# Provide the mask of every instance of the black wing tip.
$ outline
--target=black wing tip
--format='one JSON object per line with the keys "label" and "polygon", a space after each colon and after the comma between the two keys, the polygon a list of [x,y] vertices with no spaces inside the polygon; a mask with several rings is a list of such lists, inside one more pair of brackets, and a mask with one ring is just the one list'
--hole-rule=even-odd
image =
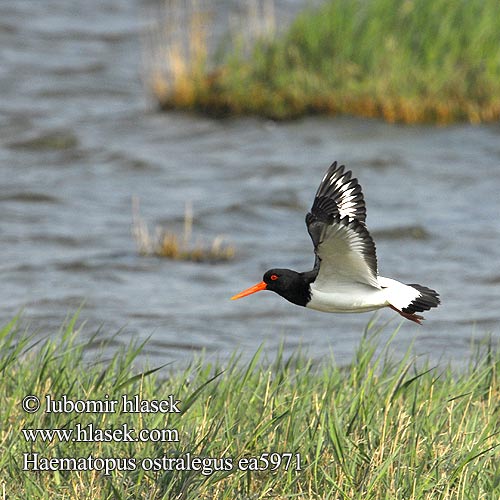
{"label": "black wing tip", "polygon": [[344,164],[340,164],[335,160],[330,166],[327,171],[324,177],[324,181],[329,180],[334,176],[338,178],[345,177],[347,182],[352,176],[352,170],[346,170],[346,166]]}
{"label": "black wing tip", "polygon": [[331,198],[324,196],[317,196],[314,201],[310,212],[306,216],[306,223],[309,225],[310,222],[322,222],[327,224],[331,224],[334,220],[335,217],[339,215],[338,206],[336,202]]}
{"label": "black wing tip", "polygon": [[431,309],[438,306],[441,302],[438,292],[434,290],[424,286],[416,284],[407,284],[420,292],[420,296],[411,302],[407,307],[402,309],[402,311],[409,314],[413,314],[417,312],[423,312]]}
{"label": "black wing tip", "polygon": [[[323,178],[316,192],[314,202],[311,211],[312,213],[325,211],[331,216],[337,215],[336,213],[348,210],[352,218],[358,219],[364,223],[366,219],[366,209],[362,189],[357,178],[352,176],[352,172],[346,169],[345,165],[341,165],[335,160],[329,168]],[[326,206],[325,202],[320,199],[328,198],[334,201],[336,209]]]}
{"label": "black wing tip", "polygon": [[345,166],[344,164],[340,164],[336,161],[334,161],[329,168],[329,171],[334,172],[338,172],[339,174],[344,172],[346,167]]}

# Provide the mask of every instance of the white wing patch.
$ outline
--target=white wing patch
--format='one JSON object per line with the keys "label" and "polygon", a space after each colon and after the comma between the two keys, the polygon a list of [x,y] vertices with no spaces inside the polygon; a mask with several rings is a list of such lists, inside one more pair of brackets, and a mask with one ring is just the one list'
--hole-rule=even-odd
{"label": "white wing patch", "polygon": [[373,241],[363,223],[345,217],[342,219],[336,218],[332,225],[324,226],[320,241],[316,248],[316,253],[320,260],[319,272],[315,280],[315,287],[323,291],[334,290],[341,286],[345,287],[351,284],[364,284],[378,289],[382,288],[377,279],[375,249]]}

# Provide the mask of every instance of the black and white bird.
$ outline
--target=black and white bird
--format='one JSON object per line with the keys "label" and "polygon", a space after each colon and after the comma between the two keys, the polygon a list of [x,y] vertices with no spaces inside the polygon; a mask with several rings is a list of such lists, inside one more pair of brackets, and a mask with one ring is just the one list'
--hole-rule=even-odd
{"label": "black and white bird", "polygon": [[375,244],[365,224],[366,209],[361,187],[350,171],[345,171],[345,167],[334,162],[327,171],[318,188],[311,210],[306,216],[306,225],[314,246],[315,256],[314,268],[310,271],[298,272],[288,269],[270,269],[265,273],[261,282],[232,297],[232,301],[263,290],[273,291],[294,304],[325,312],[346,313],[363,312],[389,307],[404,317],[419,324],[425,318],[415,313],[424,312],[440,304],[439,294],[435,290],[416,284],[404,284],[396,280],[378,275]]}

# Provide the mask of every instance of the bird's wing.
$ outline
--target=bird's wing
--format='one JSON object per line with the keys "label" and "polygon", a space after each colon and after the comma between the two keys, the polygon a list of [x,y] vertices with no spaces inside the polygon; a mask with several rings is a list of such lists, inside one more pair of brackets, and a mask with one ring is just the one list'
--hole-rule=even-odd
{"label": "bird's wing", "polygon": [[362,190],[356,179],[351,177],[351,171],[344,172],[344,166],[337,166],[336,162],[329,168],[318,189],[311,210],[306,217],[307,228],[313,242],[316,256],[315,268],[317,275],[315,282],[315,286],[325,291],[354,283],[360,283],[380,288],[377,278],[377,265],[375,245],[365,225],[366,211]]}
{"label": "bird's wing", "polygon": [[[366,209],[362,190],[356,178],[351,178],[353,174],[349,171],[344,171],[345,167],[334,162],[329,168],[322,180],[316,193],[312,211],[320,209],[333,215],[339,214],[341,218],[347,216],[351,219],[355,219],[365,224],[366,216]],[[330,200],[328,204],[325,200]]]}

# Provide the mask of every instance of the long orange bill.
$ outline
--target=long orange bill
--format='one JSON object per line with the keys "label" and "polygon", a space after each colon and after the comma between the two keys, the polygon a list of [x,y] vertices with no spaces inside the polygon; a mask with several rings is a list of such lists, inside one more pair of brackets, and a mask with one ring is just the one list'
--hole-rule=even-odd
{"label": "long orange bill", "polygon": [[263,281],[231,297],[231,300],[235,300],[249,295],[267,289],[267,284]]}

